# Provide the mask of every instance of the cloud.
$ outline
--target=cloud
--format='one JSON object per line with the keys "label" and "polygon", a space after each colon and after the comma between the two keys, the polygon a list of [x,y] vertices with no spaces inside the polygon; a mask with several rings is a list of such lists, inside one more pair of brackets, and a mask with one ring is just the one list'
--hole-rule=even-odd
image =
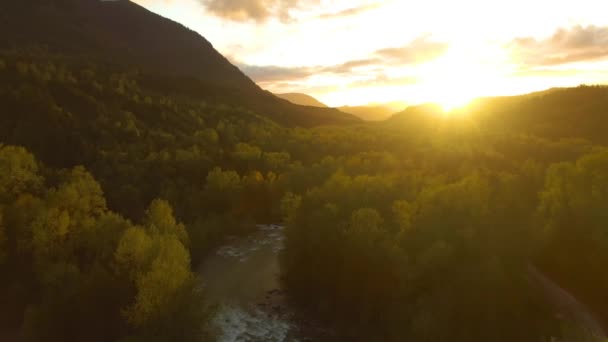
{"label": "cloud", "polygon": [[417,83],[420,81],[415,77],[411,76],[395,77],[391,77],[383,73],[380,73],[374,77],[353,82],[349,85],[352,87],[365,87],[388,86],[399,86],[412,85]]}
{"label": "cloud", "polygon": [[315,73],[316,68],[312,67],[292,67],[270,66],[260,66],[240,64],[238,65],[241,70],[256,82],[273,82],[282,81],[282,82],[298,80],[307,78]]}
{"label": "cloud", "polygon": [[382,4],[377,3],[375,4],[368,4],[356,7],[346,9],[341,11],[329,13],[320,14],[319,18],[324,19],[331,19],[344,17],[357,15],[362,13],[376,9],[382,6]]}
{"label": "cloud", "polygon": [[552,36],[544,40],[539,40],[529,37],[521,38],[517,38],[510,42],[507,47],[510,49],[514,59],[525,65],[534,66],[547,66],[558,65],[597,59],[608,57],[608,27],[598,27],[593,25],[585,27],[578,25],[568,29],[560,28]]}
{"label": "cloud", "polygon": [[[428,36],[423,36],[402,47],[382,49],[372,52],[368,58],[350,60],[340,64],[325,66],[302,66],[296,67],[262,66],[239,64],[239,68],[255,81],[259,83],[278,82],[291,82],[304,80],[314,75],[326,74],[356,76],[363,77],[368,84],[372,81],[379,85],[383,80],[386,84],[395,81],[383,75],[386,69],[395,66],[414,65],[431,61],[441,56],[447,51],[448,45],[444,43],[431,41]],[[409,78],[398,79],[400,83],[413,80]]]}
{"label": "cloud", "polygon": [[370,58],[368,59],[360,59],[356,60],[348,61],[344,63],[327,67],[321,68],[320,71],[328,73],[341,74],[351,73],[355,69],[363,67],[376,66],[382,66],[382,60],[378,58]]}
{"label": "cloud", "polygon": [[429,36],[425,35],[414,40],[405,46],[394,48],[386,48],[375,51],[370,58],[360,59],[349,61],[344,63],[323,68],[323,71],[338,74],[350,73],[359,68],[365,68],[369,69],[374,67],[383,68],[387,66],[404,65],[413,65],[431,61],[445,54],[448,48],[448,44],[441,42],[436,42],[429,40]]}
{"label": "cloud", "polygon": [[251,21],[262,22],[272,17],[276,17],[283,21],[291,21],[290,11],[298,8],[305,4],[315,3],[319,0],[199,0],[204,7],[212,14],[223,18],[235,21]]}
{"label": "cloud", "polygon": [[274,83],[268,84],[265,88],[274,93],[294,93],[303,92],[309,94],[318,94],[329,93],[337,91],[341,88],[335,85],[311,85],[307,84],[305,85],[297,83]]}
{"label": "cloud", "polygon": [[278,82],[290,82],[304,80],[314,75],[327,74],[339,74],[341,75],[353,73],[357,67],[374,66],[381,67],[381,60],[369,59],[371,60],[355,60],[346,62],[341,64],[324,67],[325,66],[303,66],[299,67],[263,66],[241,64],[237,65],[240,69],[257,83]]}
{"label": "cloud", "polygon": [[580,73],[580,70],[574,69],[570,69],[562,70],[549,67],[539,67],[523,68],[519,69],[512,73],[512,76],[519,77],[541,77],[545,78],[556,77],[568,77],[575,76]]}
{"label": "cloud", "polygon": [[[275,17],[284,22],[288,22],[292,20],[290,11],[304,7],[319,4],[320,0],[199,0],[206,10],[212,14],[222,18],[237,21],[250,21],[263,22],[271,18]],[[341,11],[321,14],[318,18],[325,19],[330,19],[351,16],[373,10],[382,6],[380,3],[374,3],[345,9]]]}
{"label": "cloud", "polygon": [[256,82],[260,83],[271,82],[286,82],[303,80],[314,75],[325,74],[347,74],[352,73],[357,67],[374,66],[380,66],[381,60],[376,59],[358,60],[349,61],[342,64],[327,66],[307,66],[285,67],[268,65],[266,66],[238,64],[239,68]]}
{"label": "cloud", "polygon": [[402,47],[381,49],[375,52],[376,55],[395,64],[415,64],[433,60],[445,54],[448,48],[448,43],[431,41],[428,35],[426,35],[416,39],[407,45]]}

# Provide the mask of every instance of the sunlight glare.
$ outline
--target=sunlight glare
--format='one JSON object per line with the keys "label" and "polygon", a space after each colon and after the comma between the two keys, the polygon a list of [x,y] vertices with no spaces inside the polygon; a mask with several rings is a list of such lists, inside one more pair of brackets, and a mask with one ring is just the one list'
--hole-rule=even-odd
{"label": "sunlight glare", "polygon": [[442,57],[421,67],[421,73],[420,77],[423,83],[420,96],[425,102],[432,102],[438,104],[448,113],[456,109],[464,107],[476,98],[489,95],[500,91],[504,86],[504,82],[510,72],[506,52],[499,47],[488,46],[452,45],[449,51]]}

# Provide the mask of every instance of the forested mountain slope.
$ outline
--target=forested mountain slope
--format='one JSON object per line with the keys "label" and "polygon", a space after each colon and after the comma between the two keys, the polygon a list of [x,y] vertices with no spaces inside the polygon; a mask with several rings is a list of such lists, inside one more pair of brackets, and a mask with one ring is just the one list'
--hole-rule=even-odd
{"label": "forested mountain slope", "polygon": [[[155,14],[127,0],[109,1],[87,0],[27,0],[1,2],[0,7],[0,49],[10,49],[27,50],[37,54],[42,52],[70,56],[79,60],[114,64],[125,68],[142,70],[147,73],[167,77],[186,78],[183,82],[188,84],[190,91],[198,97],[217,103],[229,99],[231,103],[241,105],[265,115],[282,124],[293,126],[311,126],[324,124],[351,123],[358,121],[354,116],[331,109],[321,109],[298,106],[278,98],[263,90],[218,52],[213,47],[205,38],[179,24]],[[163,91],[176,91],[169,86]]]}
{"label": "forested mountain slope", "polygon": [[82,0],[54,0],[46,1],[26,0],[24,1],[8,1],[3,4],[0,39],[3,48],[20,47],[37,47],[53,53],[67,54],[84,58],[102,59],[140,68],[144,68],[165,74],[195,77],[216,85],[248,90],[258,90],[258,86],[214,49],[212,45],[203,37],[179,24],[155,14],[132,2],[124,0],[114,1]]}
{"label": "forested mountain slope", "polygon": [[[481,98],[474,101],[468,106],[461,110],[457,110],[452,116],[463,115],[472,118],[481,129],[491,131],[499,131],[520,134],[527,134],[550,139],[587,139],[604,145],[608,144],[608,137],[605,133],[608,129],[608,86],[580,86],[575,88],[556,88],[541,92],[518,96]],[[410,107],[400,113],[395,114],[390,120],[394,123],[417,125],[419,121],[438,120],[443,114],[443,110],[436,106],[424,105]]]}
{"label": "forested mountain slope", "polygon": [[369,121],[379,121],[388,119],[399,110],[405,107],[405,106],[395,110],[395,105],[385,104],[387,105],[379,104],[369,104],[371,105],[357,106],[345,106],[337,108],[342,111],[356,116],[364,120]]}
{"label": "forested mountain slope", "polygon": [[295,104],[306,106],[310,106],[324,108],[329,107],[313,97],[306,94],[298,93],[285,93],[283,94],[275,94],[279,97],[289,101]]}

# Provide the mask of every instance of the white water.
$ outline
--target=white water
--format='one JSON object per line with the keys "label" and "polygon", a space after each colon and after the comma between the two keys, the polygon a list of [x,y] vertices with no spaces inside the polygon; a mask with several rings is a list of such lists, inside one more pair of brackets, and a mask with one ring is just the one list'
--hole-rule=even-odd
{"label": "white water", "polygon": [[280,291],[278,254],[283,247],[283,227],[276,225],[258,225],[256,232],[244,238],[235,238],[228,244],[218,249],[215,254],[207,258],[201,267],[200,272],[209,298],[220,306],[219,312],[213,321],[219,333],[218,342],[278,342],[297,341],[290,333],[294,328],[289,319],[290,315],[285,309],[285,305]]}
{"label": "white water", "polygon": [[230,306],[223,306],[213,322],[220,331],[219,342],[258,341],[278,342],[287,341],[288,336],[291,329],[291,324],[284,319],[275,317],[262,310],[253,308],[246,309],[246,308]]}

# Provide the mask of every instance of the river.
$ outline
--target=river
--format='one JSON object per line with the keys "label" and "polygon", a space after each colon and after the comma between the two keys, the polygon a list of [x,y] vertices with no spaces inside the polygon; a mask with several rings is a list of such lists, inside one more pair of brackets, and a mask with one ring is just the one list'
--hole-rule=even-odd
{"label": "river", "polygon": [[[213,322],[219,333],[218,342],[285,342],[319,340],[318,336],[327,336],[332,334],[309,322],[304,324],[302,319],[296,320],[292,311],[288,306],[281,286],[279,256],[284,244],[284,227],[277,225],[257,225],[254,233],[244,237],[234,237],[204,260],[199,270],[207,295],[211,302],[218,305],[218,312]],[[530,265],[529,274],[543,289],[549,301],[553,303],[561,314],[568,320],[576,323],[596,339],[601,340],[606,339],[606,334],[599,322],[588,309],[569,293]],[[317,336],[313,340],[309,336]]]}
{"label": "river", "polygon": [[219,310],[214,322],[219,334],[218,342],[251,342],[264,341],[273,342],[298,341],[297,334],[298,328],[292,319],[293,315],[288,309],[279,281],[280,269],[278,257],[283,245],[284,236],[282,225],[258,225],[256,232],[248,236],[230,239],[228,243],[206,258],[200,268],[200,273],[207,294],[212,303],[219,305]]}

